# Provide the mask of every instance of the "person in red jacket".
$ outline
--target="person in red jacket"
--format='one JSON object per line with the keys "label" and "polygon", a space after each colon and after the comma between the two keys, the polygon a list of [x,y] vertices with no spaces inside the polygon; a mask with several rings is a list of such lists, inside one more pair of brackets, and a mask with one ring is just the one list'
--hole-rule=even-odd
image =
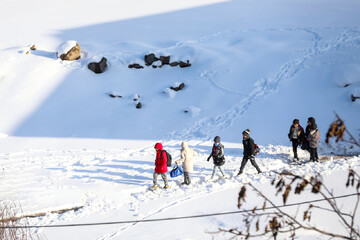
{"label": "person in red jacket", "polygon": [[169,188],[169,187],[166,174],[168,170],[167,167],[167,156],[165,151],[163,151],[163,147],[161,143],[156,143],[154,149],[155,147],[156,152],[155,167],[155,169],[153,177],[154,189],[156,189],[158,188],[157,179],[159,174],[160,174],[163,180],[165,185],[164,188]]}

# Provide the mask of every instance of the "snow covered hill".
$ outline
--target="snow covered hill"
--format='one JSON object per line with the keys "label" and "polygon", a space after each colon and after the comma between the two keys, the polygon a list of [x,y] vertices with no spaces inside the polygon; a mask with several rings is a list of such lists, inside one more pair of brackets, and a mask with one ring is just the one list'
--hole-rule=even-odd
{"label": "snow covered hill", "polygon": [[[85,2],[69,0],[52,2],[41,0],[37,2],[2,0],[0,23],[0,199],[18,201],[26,214],[84,205],[80,211],[48,215],[30,220],[31,224],[42,225],[145,219],[236,210],[237,194],[240,186],[249,181],[261,184],[269,183],[269,172],[286,170],[299,174],[322,173],[328,176],[341,176],[349,167],[358,169],[360,157],[334,158],[334,153],[343,154],[344,149],[333,143],[329,146],[324,144],[325,134],[336,112],[343,118],[349,131],[359,138],[360,99],[351,102],[351,95],[360,96],[360,2],[355,0],[336,1],[280,0],[216,0],[102,1],[90,0]],[[157,239],[211,239],[205,230],[214,231],[220,226],[227,227],[239,226],[239,215],[164,223],[164,233],[157,224],[143,223],[81,229],[41,228],[34,231],[51,239],[137,239],[149,234]],[[147,187],[151,185],[154,166],[154,144],[159,140],[177,160],[182,140],[186,140],[198,153],[191,187],[179,187],[180,179],[172,179],[170,191],[148,192]],[[297,117],[304,128],[308,117],[314,117],[321,132],[321,146],[318,153],[325,159],[319,163],[305,163],[309,154],[299,149],[303,165],[293,165],[287,160],[293,157],[287,135],[293,119]],[[234,173],[238,171],[242,156],[241,132],[250,127],[252,136],[262,149],[257,161],[265,173],[257,176],[249,163],[244,177],[234,178]],[[212,140],[217,135],[223,139],[227,161],[225,168],[230,178],[211,183],[207,181],[213,165],[205,161],[210,152]],[[56,50],[61,43],[71,40],[78,41],[83,52],[78,61],[62,61],[56,57]],[[170,62],[188,60],[191,66],[183,68],[166,65],[145,66],[144,56],[151,53],[160,56],[170,56]],[[97,62],[105,56],[109,65],[105,73],[95,74],[86,67],[91,62]],[[176,226],[186,229],[196,225],[200,227],[180,236],[172,230]],[[182,83],[186,86],[180,91],[170,90]],[[142,65],[142,69],[128,68],[135,63]],[[334,189],[339,190],[344,185],[334,184]],[[110,92],[123,97],[110,98]],[[139,101],[143,104],[141,110],[135,107]],[[37,50],[29,50],[34,43]],[[356,148],[346,151],[360,152]]]}

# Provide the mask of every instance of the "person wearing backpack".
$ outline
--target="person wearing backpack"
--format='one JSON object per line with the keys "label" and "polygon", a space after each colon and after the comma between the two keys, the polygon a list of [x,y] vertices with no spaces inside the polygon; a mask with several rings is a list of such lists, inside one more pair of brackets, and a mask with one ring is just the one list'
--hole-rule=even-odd
{"label": "person wearing backpack", "polygon": [[301,149],[306,150],[310,152],[309,141],[307,137],[309,134],[311,130],[311,126],[312,124],[316,124],[315,119],[313,117],[309,117],[307,123],[309,125],[307,125],[303,139],[303,143],[301,147]]}
{"label": "person wearing backpack", "polygon": [[250,160],[251,164],[255,167],[259,174],[260,173],[262,172],[255,161],[255,145],[254,141],[250,136],[250,131],[251,130],[247,129],[246,130],[242,132],[243,138],[243,146],[244,150],[243,151],[243,158],[241,164],[240,170],[238,174],[236,175],[238,176],[242,174],[246,164],[247,164],[248,160]]}
{"label": "person wearing backpack", "polygon": [[190,173],[193,172],[193,158],[198,154],[193,149],[189,148],[187,142],[183,141],[181,145],[182,147],[180,155],[181,157],[179,160],[175,161],[175,165],[176,163],[177,165],[182,163],[182,166],[184,174],[184,182],[180,184],[184,184],[189,185],[191,182],[190,177]]}
{"label": "person wearing backpack", "polygon": [[297,149],[299,145],[302,145],[302,142],[304,138],[304,131],[302,127],[300,126],[299,121],[298,119],[294,119],[293,122],[293,123],[290,128],[289,134],[288,135],[289,139],[292,143],[294,157],[294,161],[298,161],[299,160],[297,152]]}
{"label": "person wearing backpack", "polygon": [[222,167],[222,164],[223,166],[225,162],[224,151],[224,147],[220,142],[220,137],[218,136],[217,135],[214,139],[214,143],[212,149],[212,151],[210,155],[207,160],[208,162],[212,157],[213,159],[214,166],[213,168],[213,172],[211,178],[212,179],[214,178],[217,167],[219,169],[224,179],[226,176]]}
{"label": "person wearing backpack", "polygon": [[318,158],[317,148],[319,144],[320,132],[318,128],[317,129],[317,124],[314,122],[313,121],[310,125],[310,130],[307,136],[307,141],[308,139],[309,143],[310,161],[315,162],[319,162],[319,156]]}
{"label": "person wearing backpack", "polygon": [[164,188],[169,188],[168,182],[166,174],[167,170],[168,172],[167,165],[167,155],[165,151],[163,151],[163,147],[161,143],[156,143],[154,149],[155,147],[156,153],[155,166],[155,170],[153,176],[154,189],[157,189],[158,187],[157,181],[158,175],[162,175],[161,176],[164,182]]}

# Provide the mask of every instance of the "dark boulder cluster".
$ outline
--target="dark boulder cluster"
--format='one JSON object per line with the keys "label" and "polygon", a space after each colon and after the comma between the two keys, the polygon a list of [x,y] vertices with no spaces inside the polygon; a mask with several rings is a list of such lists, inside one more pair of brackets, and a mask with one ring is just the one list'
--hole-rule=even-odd
{"label": "dark boulder cluster", "polygon": [[[170,56],[164,56],[156,57],[154,53],[149,54],[144,56],[144,61],[146,66],[151,66],[154,68],[160,68],[165,65],[169,65],[173,67],[178,66],[180,66],[180,68],[190,67],[191,65],[191,64],[188,59],[186,62],[181,61],[179,62],[173,61],[175,62],[170,62]],[[135,68],[137,69],[144,68],[143,66],[137,63],[133,63],[135,64],[131,64],[127,67],[131,68]],[[161,65],[158,65],[152,63],[156,62],[159,61],[161,62]]]}
{"label": "dark boulder cluster", "polygon": [[102,73],[106,70],[108,66],[107,63],[107,59],[104,57],[103,56],[99,63],[95,62],[92,62],[88,64],[88,68],[95,73]]}

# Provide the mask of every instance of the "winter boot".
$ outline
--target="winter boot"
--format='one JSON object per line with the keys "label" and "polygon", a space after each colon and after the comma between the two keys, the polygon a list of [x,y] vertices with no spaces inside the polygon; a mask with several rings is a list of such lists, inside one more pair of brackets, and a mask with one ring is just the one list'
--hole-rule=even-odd
{"label": "winter boot", "polygon": [[168,189],[169,187],[169,185],[165,185],[164,188],[164,189]]}
{"label": "winter boot", "polygon": [[158,185],[154,185],[153,188],[153,189],[157,190],[155,189],[158,189]]}

